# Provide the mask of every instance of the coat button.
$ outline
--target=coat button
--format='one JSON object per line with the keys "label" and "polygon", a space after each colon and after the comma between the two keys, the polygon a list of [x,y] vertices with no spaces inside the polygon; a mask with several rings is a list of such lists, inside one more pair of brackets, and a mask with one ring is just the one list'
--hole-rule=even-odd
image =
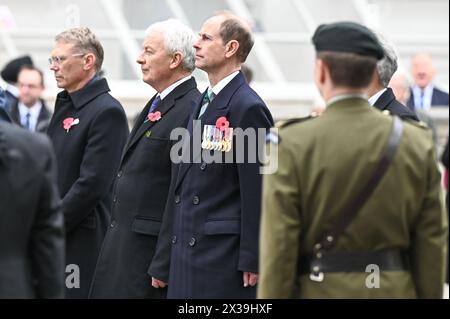
{"label": "coat button", "polygon": [[115,204],[117,201],[117,196],[114,196],[113,201]]}
{"label": "coat button", "polygon": [[193,200],[193,204],[196,205],[198,205],[200,201],[198,196],[194,196]]}
{"label": "coat button", "polygon": [[205,170],[207,165],[207,164],[203,162],[200,167],[201,170]]}
{"label": "coat button", "polygon": [[174,200],[176,204],[179,204],[181,200],[179,195],[176,195]]}
{"label": "coat button", "polygon": [[114,220],[112,220],[110,226],[111,228],[115,227],[116,223],[116,221]]}
{"label": "coat button", "polygon": [[189,246],[193,247],[195,245],[196,241],[197,240],[193,237],[192,237],[189,242]]}
{"label": "coat button", "polygon": [[174,235],[172,238],[171,242],[173,243],[171,244],[176,244],[177,240],[177,236]]}
{"label": "coat button", "polygon": [[122,174],[122,170],[120,170],[117,174],[117,178],[121,178]]}

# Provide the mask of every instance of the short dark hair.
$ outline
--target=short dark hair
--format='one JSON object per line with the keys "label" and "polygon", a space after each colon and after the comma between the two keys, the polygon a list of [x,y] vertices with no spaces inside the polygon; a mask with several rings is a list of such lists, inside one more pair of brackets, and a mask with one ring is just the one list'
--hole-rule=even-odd
{"label": "short dark hair", "polygon": [[323,61],[328,66],[331,78],[335,86],[341,86],[359,89],[366,87],[370,84],[377,64],[377,59],[370,56],[364,56],[359,54],[344,52],[327,51],[317,52],[317,58]]}
{"label": "short dark hair", "polygon": [[40,76],[41,80],[41,86],[44,87],[44,76],[42,71],[38,68],[32,65],[25,65],[21,67],[18,73],[18,75],[24,70],[36,71]]}
{"label": "short dark hair", "polygon": [[245,28],[240,21],[235,18],[231,17],[223,21],[220,27],[220,35],[224,43],[227,43],[232,40],[236,40],[239,44],[239,48],[237,52],[237,56],[242,64],[245,62],[254,44],[254,40],[252,35],[249,29]]}

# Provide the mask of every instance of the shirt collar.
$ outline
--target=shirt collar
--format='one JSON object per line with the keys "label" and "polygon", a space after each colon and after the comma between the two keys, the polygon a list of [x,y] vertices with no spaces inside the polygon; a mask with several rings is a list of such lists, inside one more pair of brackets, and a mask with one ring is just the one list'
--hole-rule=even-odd
{"label": "shirt collar", "polygon": [[366,94],[339,94],[341,95],[337,95],[328,100],[327,106],[342,100],[352,98],[361,98],[367,100],[367,98],[368,98]]}
{"label": "shirt collar", "polygon": [[[236,71],[232,73],[224,78],[215,85],[212,89],[213,93],[214,91],[215,96],[217,96],[223,88],[229,84],[239,73],[239,71]],[[209,87],[211,88],[211,84]]]}
{"label": "shirt collar", "polygon": [[84,87],[77,91],[69,93],[65,90],[57,95],[62,98],[66,98],[69,96],[75,108],[81,108],[89,102],[94,99],[101,94],[109,92],[109,87],[105,78],[99,77],[95,77],[89,81]]}
{"label": "shirt collar", "polygon": [[161,100],[165,98],[167,96],[177,87],[181,84],[187,81],[192,78],[192,75],[189,75],[179,80],[168,87],[160,93],[159,94]]}
{"label": "shirt collar", "polygon": [[383,88],[383,89],[379,91],[369,98],[368,101],[371,106],[373,106],[375,103],[380,97],[387,89],[388,88]]}
{"label": "shirt collar", "polygon": [[19,110],[21,117],[27,116],[25,115],[29,112],[32,118],[36,118],[38,117],[42,107],[42,103],[39,99],[33,106],[29,107],[26,106],[21,102],[18,103]]}

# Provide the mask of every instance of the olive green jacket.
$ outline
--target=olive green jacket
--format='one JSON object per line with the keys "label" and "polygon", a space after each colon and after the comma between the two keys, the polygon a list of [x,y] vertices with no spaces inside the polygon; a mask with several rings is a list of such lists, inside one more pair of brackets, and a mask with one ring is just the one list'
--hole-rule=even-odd
{"label": "olive green jacket", "polygon": [[263,185],[263,207],[260,240],[260,283],[258,289],[258,298],[442,298],[447,240],[447,222],[444,212],[440,183],[440,175],[434,155],[431,133],[419,124],[404,122],[404,131],[399,147],[391,165],[373,193],[337,242],[334,251],[361,252],[397,248],[407,252],[410,258],[411,271],[381,271],[379,278],[379,288],[368,288],[365,282],[374,283],[373,273],[326,273],[322,282],[311,281],[308,275],[297,276],[297,263],[299,254],[309,254],[325,232],[331,228],[343,208],[359,191],[369,178],[382,153],[392,128],[392,118],[373,108],[363,98],[350,98],[331,104],[321,116],[285,126],[278,131],[278,137],[270,142],[271,162],[278,156],[278,170],[273,174],[265,175]]}

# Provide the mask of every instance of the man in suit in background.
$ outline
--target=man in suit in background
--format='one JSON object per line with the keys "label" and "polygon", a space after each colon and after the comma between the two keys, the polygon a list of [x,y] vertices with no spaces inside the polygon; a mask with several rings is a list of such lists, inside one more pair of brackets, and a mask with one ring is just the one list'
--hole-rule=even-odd
{"label": "man in suit in background", "polygon": [[[181,163],[174,189],[175,196],[172,202],[174,215],[168,294],[168,298],[254,298],[256,293],[255,286],[258,280],[258,243],[261,187],[260,162],[247,160],[224,162],[225,150],[241,150],[247,154],[251,142],[235,145],[237,140],[229,133],[231,128],[254,131],[260,128],[264,131],[273,125],[272,116],[263,101],[248,85],[240,69],[247,57],[253,45],[253,37],[247,24],[237,17],[228,13],[220,13],[205,21],[200,32],[200,37],[195,44],[196,54],[196,66],[208,73],[209,87],[197,103],[188,125],[190,136],[190,145],[194,148],[189,159]],[[202,136],[193,133],[202,130],[205,135],[203,152],[195,146],[202,144]],[[254,142],[253,155],[258,153],[256,140]],[[217,161],[211,161],[208,155],[213,155]],[[215,151],[211,147],[211,141],[215,142]],[[219,128],[223,128],[223,136],[219,132]],[[234,159],[241,155],[236,151]]]}
{"label": "man in suit in background", "polygon": [[23,127],[33,132],[38,132],[42,133],[46,131],[51,118],[51,114],[41,97],[45,88],[43,75],[42,71],[35,67],[31,66],[25,66],[19,71],[18,78],[19,99],[12,105],[10,113],[12,120]]}
{"label": "man in suit in background", "polygon": [[33,66],[33,62],[30,56],[26,55],[14,59],[7,63],[2,70],[0,74],[2,78],[7,84],[5,88],[6,99],[6,103],[4,107],[9,114],[13,105],[17,102],[19,95],[19,91],[17,86],[18,74],[20,70],[23,66]]}
{"label": "man in suit in background", "polygon": [[436,75],[436,71],[431,55],[424,53],[420,53],[413,57],[412,64],[412,75],[415,82],[414,86],[411,89],[411,93],[410,98],[407,104],[413,111],[418,109],[427,110],[434,106],[449,106],[449,94],[439,89],[434,85],[433,81]]}
{"label": "man in suit in background", "polygon": [[[410,95],[410,87],[409,82],[405,74],[397,71],[392,77],[388,85],[392,90],[395,96],[396,100],[400,102],[401,104],[406,105],[409,99]],[[427,125],[431,129],[435,146],[437,145],[438,139],[437,130],[436,125],[433,118],[429,115],[427,111],[422,109],[417,109],[413,112],[409,107],[408,110],[416,115],[419,120]]]}
{"label": "man in suit in background", "polygon": [[88,293],[102,241],[108,225],[112,200],[112,187],[119,163],[121,154],[128,135],[128,126],[125,113],[120,103],[110,95],[107,81],[99,75],[103,60],[103,47],[97,38],[87,27],[68,29],[55,37],[55,45],[51,53],[50,68],[54,73],[58,87],[65,89],[57,95],[54,113],[47,132],[54,144],[58,166],[58,184],[62,199],[62,208],[65,219],[67,261],[70,279],[66,292],[68,298],[86,298]]}
{"label": "man in suit in background", "polygon": [[409,99],[410,95],[410,87],[407,75],[400,71],[396,71],[393,75],[388,85],[392,90],[397,101],[404,105],[406,105]]}
{"label": "man in suit in background", "polygon": [[[195,36],[194,32],[177,20],[172,19],[153,24],[147,29],[142,51],[137,60],[141,67],[144,81],[157,91],[156,95],[149,101],[142,111],[131,133],[123,153],[118,173],[115,180],[114,193],[115,201],[112,208],[111,223],[104,240],[90,291],[90,298],[165,298],[167,289],[157,289],[152,287],[151,276],[147,274],[154,255],[157,241],[170,241],[170,233],[161,231],[161,225],[166,216],[166,203],[173,174],[170,153],[173,142],[169,139],[171,132],[178,127],[185,127],[192,110],[192,101],[200,97],[196,82],[191,74],[195,67],[195,51],[193,47]],[[167,282],[166,275],[160,277]]]}
{"label": "man in suit in background", "polygon": [[382,111],[388,110],[391,114],[396,115],[403,119],[408,119],[418,121],[417,115],[407,107],[398,102],[391,88],[388,87],[390,81],[393,75],[396,71],[398,67],[396,54],[394,48],[382,35],[378,34],[377,37],[384,51],[384,58],[377,62],[377,66],[367,92],[369,96],[369,104]]}
{"label": "man in suit in background", "polygon": [[60,209],[60,202],[56,182],[56,165],[52,148],[48,138],[30,133],[18,127],[5,122],[0,119],[0,298],[62,298],[64,294],[64,234],[63,215]]}

